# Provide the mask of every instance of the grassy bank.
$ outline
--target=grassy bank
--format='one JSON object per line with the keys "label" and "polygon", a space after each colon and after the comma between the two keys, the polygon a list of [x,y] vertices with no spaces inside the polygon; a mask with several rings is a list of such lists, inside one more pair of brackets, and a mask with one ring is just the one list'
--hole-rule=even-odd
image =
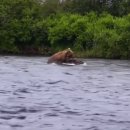
{"label": "grassy bank", "polygon": [[51,13],[46,17],[47,11],[46,13],[42,13],[43,9],[45,11],[42,4],[33,0],[24,0],[26,1],[19,0],[7,1],[3,1],[3,6],[0,6],[0,53],[4,54],[8,53],[9,54],[21,54],[46,55],[50,55],[58,51],[69,47],[76,52],[77,57],[86,57],[107,58],[126,59],[130,59],[130,14],[122,16],[114,16],[109,13],[103,12],[102,13],[92,12],[86,13],[83,15],[79,13],[65,12],[61,11],[59,12]]}

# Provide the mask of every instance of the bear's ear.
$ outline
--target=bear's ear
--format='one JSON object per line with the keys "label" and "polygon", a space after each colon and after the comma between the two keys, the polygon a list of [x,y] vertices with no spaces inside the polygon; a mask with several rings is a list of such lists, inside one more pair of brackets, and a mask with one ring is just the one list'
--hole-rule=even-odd
{"label": "bear's ear", "polygon": [[73,51],[69,48],[65,50],[69,51]]}
{"label": "bear's ear", "polygon": [[69,50],[72,54],[74,52],[69,48],[68,47],[68,52]]}

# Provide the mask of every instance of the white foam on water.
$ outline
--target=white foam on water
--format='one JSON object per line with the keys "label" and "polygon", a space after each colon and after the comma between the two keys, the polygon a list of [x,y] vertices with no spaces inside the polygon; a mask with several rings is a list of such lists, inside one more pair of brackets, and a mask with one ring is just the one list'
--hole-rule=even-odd
{"label": "white foam on water", "polygon": [[71,63],[61,63],[64,65],[73,66],[77,64]]}
{"label": "white foam on water", "polygon": [[87,66],[87,63],[85,62],[81,65],[86,66]]}
{"label": "white foam on water", "polygon": [[52,63],[52,65],[56,65],[56,63]]}
{"label": "white foam on water", "polygon": [[[71,63],[62,63],[61,65],[71,66],[75,66],[77,64]],[[78,65],[87,66],[87,63],[85,61],[83,64],[80,64]],[[53,65],[58,65],[55,63],[50,63]]]}

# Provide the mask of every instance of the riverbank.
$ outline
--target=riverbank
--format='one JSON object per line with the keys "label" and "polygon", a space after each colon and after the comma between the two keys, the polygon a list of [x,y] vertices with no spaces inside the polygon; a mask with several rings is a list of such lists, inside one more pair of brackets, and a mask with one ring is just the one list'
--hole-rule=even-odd
{"label": "riverbank", "polygon": [[[51,0],[46,0],[46,2],[42,3],[38,0],[29,0],[25,1],[21,0],[15,0],[11,1],[7,0],[1,1],[0,16],[0,54],[9,54],[32,55],[50,55],[56,52],[67,48],[71,48],[77,55],[77,57],[103,58],[118,59],[130,59],[130,13],[127,7],[129,7],[129,1],[121,2],[121,1],[114,3],[114,0],[111,4],[111,7],[114,7],[114,11],[110,10],[105,6],[109,7],[105,1],[102,4],[98,1],[92,2],[87,0],[81,1],[81,0],[60,2],[60,4],[58,0],[49,1]],[[96,7],[101,7],[99,8],[94,8],[96,3]],[[123,14],[124,8],[126,10]]]}
{"label": "riverbank", "polygon": [[[117,57],[112,57],[114,58],[108,57],[104,57],[100,55],[93,54],[92,52],[78,52],[80,51],[76,52],[74,50],[75,56],[75,58],[80,58],[95,59],[106,59],[121,60],[130,60],[130,58],[129,58],[121,57],[123,58]],[[30,57],[49,57],[55,53],[57,52],[54,51],[52,52],[48,53],[50,54],[46,53],[47,54],[39,53],[0,53],[0,56],[20,56],[27,57],[25,56]]]}
{"label": "riverbank", "polygon": [[[53,17],[48,17],[44,19],[41,19],[37,21],[32,21],[27,24],[25,21],[18,21],[12,24],[12,21],[10,21],[9,25],[4,29],[2,25],[3,30],[0,30],[0,53],[21,54],[50,55],[57,51],[62,50],[69,47],[76,52],[78,57],[90,57],[99,58],[122,59],[130,59],[130,29],[129,31],[130,25],[130,15],[122,17],[115,17],[111,15],[106,13],[99,15],[93,12],[83,16],[78,14],[72,14],[68,13],[58,14]],[[4,35],[2,34],[7,33]]]}

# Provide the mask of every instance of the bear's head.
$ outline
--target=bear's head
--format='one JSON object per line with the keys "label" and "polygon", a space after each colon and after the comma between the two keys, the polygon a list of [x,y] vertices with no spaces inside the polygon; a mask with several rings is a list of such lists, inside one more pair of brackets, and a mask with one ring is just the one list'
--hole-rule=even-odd
{"label": "bear's head", "polygon": [[73,51],[69,48],[65,50],[65,59],[69,59],[74,57],[74,55]]}

